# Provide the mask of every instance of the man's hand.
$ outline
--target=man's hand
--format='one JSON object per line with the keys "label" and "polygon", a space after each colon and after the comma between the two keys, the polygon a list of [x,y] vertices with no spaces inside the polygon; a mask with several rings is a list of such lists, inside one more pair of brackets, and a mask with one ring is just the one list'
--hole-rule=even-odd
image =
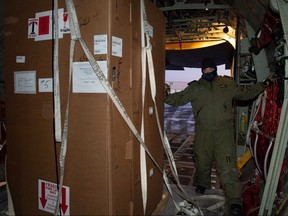
{"label": "man's hand", "polygon": [[268,86],[273,84],[275,82],[276,78],[275,77],[275,73],[271,73],[270,75],[265,78],[262,82],[266,88],[267,86],[268,88]]}

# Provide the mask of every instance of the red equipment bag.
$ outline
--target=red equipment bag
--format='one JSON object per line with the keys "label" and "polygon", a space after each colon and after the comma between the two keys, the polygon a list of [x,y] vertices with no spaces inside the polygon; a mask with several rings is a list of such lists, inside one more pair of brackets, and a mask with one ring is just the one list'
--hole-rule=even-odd
{"label": "red equipment bag", "polygon": [[259,187],[260,175],[259,173],[254,183],[250,181],[243,185],[242,194],[243,201],[242,205],[243,211],[243,216],[258,216],[258,214],[260,206],[261,201],[259,195]]}

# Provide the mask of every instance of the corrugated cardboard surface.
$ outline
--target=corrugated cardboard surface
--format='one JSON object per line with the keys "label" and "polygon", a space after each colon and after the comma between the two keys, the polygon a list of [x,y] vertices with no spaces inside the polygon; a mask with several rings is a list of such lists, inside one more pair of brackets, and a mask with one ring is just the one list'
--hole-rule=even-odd
{"label": "corrugated cardboard surface", "polygon": [[[38,209],[38,179],[57,183],[56,168],[58,161],[60,144],[56,143],[57,149],[56,155],[54,148],[53,125],[53,93],[38,93],[35,94],[14,94],[14,71],[36,70],[36,79],[52,77],[53,63],[53,41],[36,41],[27,38],[28,18],[33,18],[37,12],[52,10],[51,1],[26,0],[24,5],[21,0],[12,0],[6,3],[5,26],[5,65],[7,116],[8,173],[8,178],[15,209],[16,215],[47,215],[51,214]],[[71,102],[67,156],[66,160],[64,185],[70,187],[70,215],[115,215],[142,214],[142,201],[140,192],[139,165],[139,144],[109,98],[107,94],[79,94],[73,93],[70,98]],[[84,1],[78,0],[75,4],[81,32],[83,39],[93,54],[93,35],[107,34],[109,39],[108,48],[111,52],[111,36],[121,37],[123,41],[123,53],[122,58],[110,55],[95,55],[95,60],[108,60],[108,79],[124,106],[127,112],[138,128],[140,125],[141,109],[140,30],[139,5],[138,1],[118,0],[88,0]],[[157,95],[159,114],[163,123],[163,97],[162,92],[164,80],[164,35],[165,21],[160,11],[156,10],[150,1],[146,1],[148,19],[154,29],[153,50],[158,94]],[[146,144],[160,165],[163,159],[162,146],[156,124],[155,113],[149,116],[148,108],[153,106],[148,86],[145,106]],[[61,96],[62,123],[67,102],[69,51],[70,35],[64,35],[64,38],[59,40],[59,53]],[[162,193],[162,176],[148,159],[148,169],[154,168],[154,174],[148,180],[148,202],[147,215],[151,213],[160,201]],[[77,44],[74,57],[74,62],[86,60],[83,49]],[[23,64],[16,64],[15,60],[16,56],[25,56],[27,61]],[[117,79],[112,81],[112,70],[117,70]],[[65,7],[64,2],[59,2],[59,8]]]}
{"label": "corrugated cardboard surface", "polygon": [[[145,4],[148,22],[153,27],[152,50],[154,64],[155,76],[157,87],[157,91],[156,100],[160,118],[160,122],[163,122],[163,94],[165,58],[165,51],[164,47],[165,35],[165,19],[163,19],[162,14],[158,9],[156,9],[150,1],[146,1]],[[154,108],[153,102],[151,99],[149,76],[148,72],[146,75],[147,79],[146,90],[145,106],[144,110],[145,114],[145,142],[154,157],[160,166],[163,164],[161,155],[163,155],[162,146],[156,121],[155,110],[151,116],[149,113],[149,108]],[[150,177],[148,177],[148,192],[147,215],[150,215],[156,207],[159,199],[161,200],[163,184],[162,179],[162,175],[147,155],[147,169],[148,171],[152,169],[154,174]],[[134,157],[133,164],[134,201],[134,215],[140,215],[143,209],[142,204],[141,191],[140,172],[139,165],[140,167],[139,148],[138,141],[134,139],[134,149],[133,153]],[[132,22],[133,28],[133,48],[135,55],[133,55],[133,71],[141,70],[141,57],[140,53],[141,41],[140,28],[139,24],[141,19],[136,15],[140,13],[140,1],[136,1],[133,5],[132,14],[133,18]],[[134,87],[133,94],[133,119],[140,132],[141,118],[141,114],[142,98],[138,96],[141,95],[141,73],[137,74],[133,73],[133,79]]]}

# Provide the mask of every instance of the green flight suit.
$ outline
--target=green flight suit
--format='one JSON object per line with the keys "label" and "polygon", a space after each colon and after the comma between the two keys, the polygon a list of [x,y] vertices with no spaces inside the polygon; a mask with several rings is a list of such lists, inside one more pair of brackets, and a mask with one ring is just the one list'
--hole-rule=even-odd
{"label": "green flight suit", "polygon": [[264,90],[264,86],[261,82],[246,88],[238,85],[235,81],[229,77],[217,76],[211,83],[202,78],[197,81],[190,82],[188,87],[182,91],[172,94],[165,98],[165,103],[175,106],[180,106],[185,104],[191,102],[195,119],[195,139],[193,152],[195,156],[195,163],[196,171],[194,175],[194,186],[203,186],[207,188],[211,188],[211,168],[213,160],[216,162],[217,172],[220,178],[221,184],[225,191],[230,205],[234,204],[238,204],[242,205],[242,194],[240,182],[238,178],[237,167],[237,161],[235,141],[235,137],[233,103],[233,98],[244,100],[252,99]]}

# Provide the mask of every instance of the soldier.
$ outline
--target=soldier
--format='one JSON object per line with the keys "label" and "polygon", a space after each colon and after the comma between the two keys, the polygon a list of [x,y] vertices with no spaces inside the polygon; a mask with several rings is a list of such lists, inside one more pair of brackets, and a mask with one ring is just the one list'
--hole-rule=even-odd
{"label": "soldier", "polygon": [[196,171],[194,177],[194,184],[196,188],[195,192],[199,194],[204,194],[206,189],[211,187],[211,167],[214,159],[223,189],[225,190],[230,208],[230,215],[242,215],[242,194],[240,182],[238,178],[237,167],[237,159],[236,154],[234,121],[233,108],[233,99],[245,100],[252,99],[264,90],[265,86],[263,82],[259,82],[247,88],[237,85],[235,81],[228,76],[217,76],[217,67],[213,59],[207,58],[202,60],[202,77],[197,81],[190,82],[187,87],[183,91],[165,95],[165,103],[175,106],[185,105],[186,103],[191,102],[195,119],[195,133],[194,150]]}

